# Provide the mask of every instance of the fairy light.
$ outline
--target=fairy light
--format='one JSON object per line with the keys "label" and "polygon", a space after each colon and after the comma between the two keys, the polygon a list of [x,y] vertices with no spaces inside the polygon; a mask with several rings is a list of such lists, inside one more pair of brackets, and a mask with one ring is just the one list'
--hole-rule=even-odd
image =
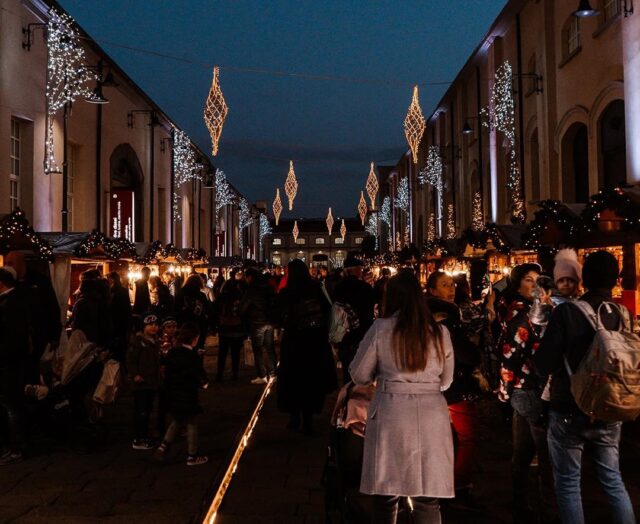
{"label": "fairy light", "polygon": [[369,197],[371,202],[371,206],[372,210],[375,210],[375,201],[379,188],[379,183],[375,171],[374,166],[374,162],[371,162],[370,167],[370,172],[365,186]]}
{"label": "fairy light", "polygon": [[358,210],[362,223],[362,225],[365,225],[365,222],[367,214],[368,208],[364,195],[363,191],[361,191],[361,194],[358,206]]}
{"label": "fairy light", "polygon": [[330,206],[326,220],[327,229],[328,229],[329,236],[331,236],[333,227],[335,222],[334,223],[334,219],[332,215],[332,210]]}
{"label": "fairy light", "polygon": [[216,226],[218,223],[220,210],[225,206],[233,204],[235,200],[235,196],[227,180],[225,173],[221,170],[217,168],[215,176],[215,200],[216,222]]}
{"label": "fairy light", "polygon": [[414,86],[412,101],[404,121],[404,129],[406,138],[412,152],[413,161],[416,165],[418,160],[417,156],[419,145],[426,127],[426,123],[419,103],[418,92],[418,86]]}
{"label": "fairy light", "polygon": [[276,188],[276,196],[274,200],[272,208],[274,213],[275,221],[276,226],[278,226],[280,217],[283,209],[282,200],[281,200],[279,188]]}
{"label": "fairy light", "polygon": [[12,240],[21,235],[27,239],[41,260],[53,261],[53,251],[49,243],[43,239],[39,234],[35,232],[29,223],[24,213],[21,209],[17,208],[11,213],[0,220],[0,243],[5,247],[10,248]]}
{"label": "fairy light", "polygon": [[489,107],[482,109],[483,125],[491,129],[497,130],[503,133],[506,139],[508,167],[507,187],[511,191],[512,211],[512,220],[522,224],[526,219],[526,214],[522,190],[517,156],[515,118],[515,103],[513,93],[513,75],[512,68],[509,62],[505,61],[497,70],[495,74],[495,82],[491,91]]}
{"label": "fairy light", "polygon": [[200,179],[200,172],[202,165],[197,162],[196,155],[191,142],[186,133],[174,127],[173,134],[173,162],[174,182],[173,205],[173,215],[174,221],[180,221],[182,217],[178,204],[178,199],[180,187],[185,183]]}
{"label": "fairy light", "polygon": [[436,218],[434,213],[430,213],[427,228],[427,242],[431,243],[435,241],[436,237]]}
{"label": "fairy light", "polygon": [[430,146],[428,150],[426,165],[420,172],[418,176],[418,182],[422,185],[428,184],[435,188],[438,200],[439,214],[442,215],[443,195],[444,188],[443,173],[443,166],[442,159],[437,146]]}
{"label": "fairy light", "polygon": [[297,243],[297,241],[299,234],[299,230],[297,222],[297,221],[298,220],[294,221],[294,226],[292,232],[294,240],[294,243]]}
{"label": "fairy light", "polygon": [[285,192],[288,198],[288,203],[289,211],[293,210],[293,203],[296,196],[297,196],[298,184],[295,174],[293,163],[291,160],[288,174],[285,183]]}
{"label": "fairy light", "polygon": [[454,206],[450,203],[447,207],[447,226],[446,239],[454,239],[456,235],[456,229],[454,215]]}
{"label": "fairy light", "polygon": [[390,229],[391,225],[391,202],[390,197],[386,196],[383,200],[380,211],[379,215],[381,221],[385,223]]}
{"label": "fairy light", "polygon": [[341,227],[340,228],[340,232],[342,240],[344,241],[347,231],[346,225],[344,219],[342,219]]}
{"label": "fairy light", "polygon": [[204,115],[204,119],[212,140],[212,155],[217,156],[219,140],[221,135],[225,119],[228,113],[228,108],[219,84],[219,68],[214,66],[212,85],[205,103]]}
{"label": "fairy light", "polygon": [[259,219],[259,241],[260,251],[262,252],[265,237],[272,234],[273,230],[266,214],[261,213]]}
{"label": "fairy light", "polygon": [[479,191],[474,193],[473,201],[472,206],[472,229],[475,231],[479,231],[483,229],[484,221],[482,206],[482,199]]}
{"label": "fairy light", "polygon": [[78,33],[74,27],[74,19],[63,13],[61,14],[51,7],[47,27],[47,70],[45,95],[46,99],[46,118],[44,172],[48,174],[62,172],[55,159],[53,125],[56,113],[66,105],[71,103],[79,97],[93,98],[93,93],[86,85],[89,80],[96,79],[97,75],[85,66],[85,49],[80,45]]}
{"label": "fairy light", "polygon": [[238,223],[239,231],[239,244],[241,255],[244,256],[244,237],[243,233],[244,229],[253,223],[253,219],[251,215],[251,210],[248,202],[246,198],[242,197],[239,202],[239,225]]}
{"label": "fairy light", "polygon": [[376,212],[372,212],[369,216],[365,229],[367,233],[375,238],[375,249],[378,250],[378,217]]}
{"label": "fairy light", "polygon": [[396,207],[401,210],[408,215],[410,205],[409,186],[408,181],[408,177],[404,176],[400,181],[398,188],[398,193],[395,202]]}

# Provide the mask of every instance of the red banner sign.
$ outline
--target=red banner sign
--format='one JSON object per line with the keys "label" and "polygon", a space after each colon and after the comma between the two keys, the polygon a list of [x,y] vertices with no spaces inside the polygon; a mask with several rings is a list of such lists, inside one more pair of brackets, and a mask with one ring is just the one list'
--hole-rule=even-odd
{"label": "red banner sign", "polygon": [[110,236],[114,238],[125,238],[131,242],[135,242],[134,234],[135,214],[135,193],[131,190],[113,190],[111,196],[110,207],[111,227]]}

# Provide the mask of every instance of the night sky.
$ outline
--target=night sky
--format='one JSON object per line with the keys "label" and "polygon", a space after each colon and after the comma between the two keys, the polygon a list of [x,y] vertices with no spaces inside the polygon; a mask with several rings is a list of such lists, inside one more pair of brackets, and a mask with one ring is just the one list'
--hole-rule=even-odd
{"label": "night sky", "polygon": [[[345,0],[250,0],[238,1],[190,0],[59,0],[64,8],[204,151],[210,151],[211,142],[202,117],[204,103],[210,87],[213,63],[221,67],[221,86],[230,109],[214,164],[224,170],[231,182],[250,200],[273,200],[276,186],[282,187],[292,158],[300,186],[293,212],[282,215],[300,217],[324,216],[331,205],[335,215],[354,215],[371,163],[394,165],[407,148],[402,126],[414,84],[451,82],[505,4],[507,0],[407,0],[403,1]],[[447,85],[421,85],[420,98],[425,117],[431,114]],[[175,56],[194,62],[186,63],[116,47],[108,42]],[[266,70],[333,78],[315,79],[248,72],[239,69]]]}

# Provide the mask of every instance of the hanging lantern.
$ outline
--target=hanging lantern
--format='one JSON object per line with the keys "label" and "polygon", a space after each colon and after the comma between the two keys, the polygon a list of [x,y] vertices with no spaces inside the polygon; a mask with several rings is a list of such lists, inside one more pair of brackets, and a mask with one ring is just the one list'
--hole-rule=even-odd
{"label": "hanging lantern", "polygon": [[417,156],[419,145],[423,135],[426,125],[425,119],[422,113],[418,98],[418,88],[417,84],[414,88],[412,101],[404,121],[404,127],[406,138],[411,149],[414,163],[416,165],[418,160]]}
{"label": "hanging lantern", "polygon": [[290,161],[290,166],[288,174],[285,183],[285,192],[288,198],[289,210],[291,211],[293,208],[293,202],[297,194],[298,185],[295,174],[293,165],[293,161]]}
{"label": "hanging lantern", "polygon": [[297,223],[297,219],[294,223],[293,231],[292,232],[295,244],[297,241],[299,233],[299,229]]}
{"label": "hanging lantern", "polygon": [[332,211],[330,206],[329,211],[326,220],[326,224],[328,229],[329,237],[332,233],[332,229],[334,224],[334,219],[332,215]]}
{"label": "hanging lantern", "polygon": [[212,140],[212,153],[214,157],[217,154],[219,141],[228,111],[228,107],[226,103],[219,84],[219,68],[215,67],[213,71],[213,81],[205,104],[204,115],[204,119]]}
{"label": "hanging lantern", "polygon": [[366,187],[367,192],[369,197],[371,201],[371,206],[372,210],[375,210],[375,200],[377,193],[379,189],[379,185],[377,177],[375,173],[374,167],[374,163],[372,161],[369,175],[367,180]]}
{"label": "hanging lantern", "polygon": [[361,191],[361,197],[358,205],[358,209],[361,220],[363,226],[365,223],[365,221],[368,209],[366,201],[364,197],[363,191]]}
{"label": "hanging lantern", "polygon": [[283,208],[279,191],[278,187],[276,190],[276,196],[273,203],[273,211],[275,219],[275,222],[276,226],[279,225],[279,219]]}
{"label": "hanging lantern", "polygon": [[340,228],[340,232],[343,242],[346,236],[347,230],[344,219],[342,219],[342,223]]}

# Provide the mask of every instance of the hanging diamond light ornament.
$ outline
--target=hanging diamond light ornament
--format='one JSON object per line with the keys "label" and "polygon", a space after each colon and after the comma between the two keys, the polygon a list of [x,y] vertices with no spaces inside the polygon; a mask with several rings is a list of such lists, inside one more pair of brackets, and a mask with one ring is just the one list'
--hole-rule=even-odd
{"label": "hanging diamond light ornament", "polygon": [[342,223],[340,228],[340,232],[343,242],[346,236],[347,230],[344,219],[342,219]]}
{"label": "hanging diamond light ornament", "polygon": [[404,121],[404,128],[407,141],[411,149],[414,164],[417,164],[418,158],[417,156],[419,145],[426,127],[426,122],[419,103],[418,94],[418,87],[417,84],[414,88],[412,101]]}
{"label": "hanging diamond light ornament", "polygon": [[293,165],[293,161],[290,161],[290,166],[288,174],[285,183],[285,192],[288,198],[288,204],[290,212],[293,208],[293,203],[296,196],[297,195],[298,185]]}
{"label": "hanging diamond light ornament", "polygon": [[374,166],[374,162],[371,162],[371,166],[369,175],[366,184],[366,189],[369,197],[371,201],[371,206],[372,210],[375,210],[375,200],[379,189],[379,185],[377,177],[375,173]]}
{"label": "hanging diamond light ornament", "polygon": [[358,207],[359,214],[363,225],[365,224],[366,214],[367,216],[368,207],[365,199],[363,191],[361,191],[361,195]]}
{"label": "hanging diamond light ornament", "polygon": [[297,224],[297,220],[295,221],[294,222],[294,226],[292,232],[295,244],[297,241],[299,233],[299,229]]}
{"label": "hanging diamond light ornament", "polygon": [[273,203],[273,211],[275,219],[275,223],[277,227],[279,224],[280,215],[281,215],[283,208],[279,190],[277,187],[276,192],[276,196]]}
{"label": "hanging diamond light ornament", "polygon": [[204,119],[212,140],[212,153],[214,157],[217,154],[219,141],[225,120],[228,113],[228,108],[219,84],[219,68],[214,66],[213,73],[213,81],[205,104],[204,115]]}
{"label": "hanging diamond light ornament", "polygon": [[332,215],[332,210],[330,206],[326,220],[326,224],[328,229],[329,236],[331,236],[334,223],[334,219]]}

